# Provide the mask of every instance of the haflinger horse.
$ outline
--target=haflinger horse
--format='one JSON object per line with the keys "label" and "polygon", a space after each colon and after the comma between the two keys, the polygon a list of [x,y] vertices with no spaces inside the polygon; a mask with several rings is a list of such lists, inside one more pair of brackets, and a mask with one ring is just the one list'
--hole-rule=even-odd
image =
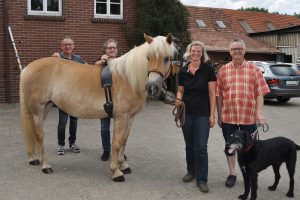
{"label": "haflinger horse", "polygon": [[[31,63],[22,71],[20,79],[20,108],[23,131],[30,165],[37,165],[42,164],[42,171],[47,174],[54,173],[47,159],[44,144],[44,139],[43,122],[50,108],[54,105],[70,115],[80,118],[91,119],[96,119],[108,117],[103,107],[106,102],[104,90],[101,84],[101,66],[93,66],[85,64],[80,64],[64,59],[53,57],[50,57],[37,60]],[[138,111],[140,111],[146,101],[147,93],[151,95],[158,95],[161,90],[163,80],[170,74],[171,59],[176,50],[172,42],[172,35],[169,33],[167,37],[159,36],[153,38],[145,34],[145,43],[132,49],[127,53],[120,57],[114,59],[109,62],[109,67],[112,74],[112,85],[111,89],[113,105],[113,115],[114,119],[113,128],[112,151],[110,167],[112,178],[115,182],[120,182],[125,180],[123,172],[131,172],[129,166],[124,159],[124,151],[126,143],[133,120]],[[40,154],[40,158],[36,157],[36,149]]]}

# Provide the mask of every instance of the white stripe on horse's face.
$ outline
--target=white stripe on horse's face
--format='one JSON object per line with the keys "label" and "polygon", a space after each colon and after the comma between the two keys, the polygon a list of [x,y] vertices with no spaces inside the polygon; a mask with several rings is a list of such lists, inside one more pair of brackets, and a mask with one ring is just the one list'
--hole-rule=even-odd
{"label": "white stripe on horse's face", "polygon": [[148,81],[146,86],[146,90],[147,90],[149,96],[158,96],[160,94],[162,87],[162,83],[163,79],[159,73],[155,72],[150,72],[149,75]]}

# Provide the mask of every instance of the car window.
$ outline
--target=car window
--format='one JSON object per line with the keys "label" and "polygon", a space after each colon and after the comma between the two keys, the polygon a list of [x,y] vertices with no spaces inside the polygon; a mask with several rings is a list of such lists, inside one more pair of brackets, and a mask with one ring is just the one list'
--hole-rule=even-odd
{"label": "car window", "polygon": [[298,75],[297,73],[291,66],[287,65],[271,65],[270,68],[273,74],[280,76],[294,76]]}

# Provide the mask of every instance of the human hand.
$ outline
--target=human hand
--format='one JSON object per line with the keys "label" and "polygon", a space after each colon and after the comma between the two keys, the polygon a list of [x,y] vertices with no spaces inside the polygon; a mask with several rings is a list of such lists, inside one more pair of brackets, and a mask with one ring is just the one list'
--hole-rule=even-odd
{"label": "human hand", "polygon": [[60,54],[57,52],[56,52],[52,54],[52,57],[60,57]]}
{"label": "human hand", "polygon": [[222,127],[222,120],[221,116],[218,116],[218,124],[221,129]]}
{"label": "human hand", "polygon": [[257,113],[257,121],[260,126],[263,126],[266,122],[266,120],[263,114],[261,113]]}
{"label": "human hand", "polygon": [[178,107],[182,104],[182,100],[178,98],[176,98],[175,102],[175,106]]}
{"label": "human hand", "polygon": [[213,116],[214,117],[210,116],[209,119],[210,128],[213,128],[215,124],[215,117]]}

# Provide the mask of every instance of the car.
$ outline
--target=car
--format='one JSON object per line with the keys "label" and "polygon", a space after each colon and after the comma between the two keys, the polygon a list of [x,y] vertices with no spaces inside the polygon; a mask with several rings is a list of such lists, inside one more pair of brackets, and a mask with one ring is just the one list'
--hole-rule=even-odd
{"label": "car", "polygon": [[275,63],[259,61],[249,61],[255,64],[259,68],[263,75],[269,87],[270,91],[271,92],[264,96],[265,99],[277,99],[279,102],[284,103],[288,102],[291,98],[298,97],[300,97],[300,74],[294,69],[293,64],[289,63]]}

